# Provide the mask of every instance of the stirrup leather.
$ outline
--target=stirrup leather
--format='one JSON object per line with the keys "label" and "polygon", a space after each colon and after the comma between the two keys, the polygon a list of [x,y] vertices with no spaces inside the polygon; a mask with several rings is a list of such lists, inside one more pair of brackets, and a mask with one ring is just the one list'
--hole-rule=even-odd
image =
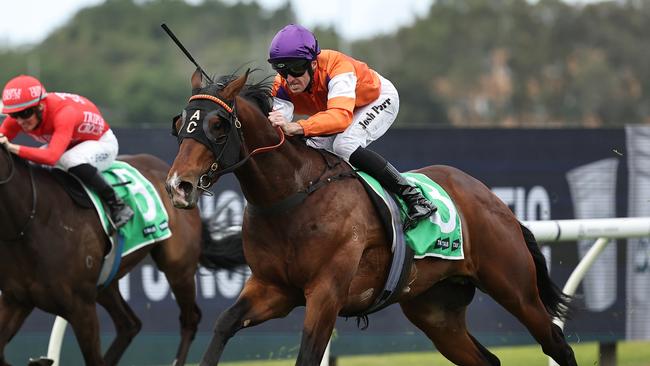
{"label": "stirrup leather", "polygon": [[128,205],[123,202],[114,202],[110,205],[109,203],[110,219],[112,226],[117,229],[125,225],[134,215],[134,211]]}

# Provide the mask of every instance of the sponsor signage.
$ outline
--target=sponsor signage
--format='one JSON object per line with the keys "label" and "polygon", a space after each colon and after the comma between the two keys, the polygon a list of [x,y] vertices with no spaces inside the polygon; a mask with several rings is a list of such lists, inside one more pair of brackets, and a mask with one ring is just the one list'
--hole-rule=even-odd
{"label": "sponsor signage", "polygon": [[[483,182],[522,220],[539,220],[639,216],[650,216],[634,204],[640,199],[650,203],[650,182],[645,171],[650,164],[650,153],[634,146],[650,146],[650,126],[615,129],[565,129],[559,130],[471,129],[393,130],[370,146],[403,171],[415,169],[432,164],[451,165],[467,172]],[[593,271],[578,291],[575,303],[578,310],[566,324],[565,333],[570,341],[609,341],[627,338],[650,339],[650,313],[641,300],[650,294],[650,247],[646,239],[627,240],[619,239],[604,259],[603,265],[594,265]],[[340,319],[337,323],[338,341],[333,344],[333,354],[356,352],[392,352],[431,348],[428,339],[402,315],[398,306],[391,307],[370,316],[368,330],[358,331],[354,319]],[[178,309],[165,278],[151,262],[145,262],[120,281],[120,290],[143,322],[143,333],[179,334]],[[535,343],[533,339],[519,322],[481,291],[477,291],[468,311],[468,325],[474,336],[488,345]],[[199,329],[203,336],[209,336],[217,316],[234,301],[250,273],[246,267],[233,272],[200,270],[197,274],[197,298],[204,315]],[[245,201],[233,176],[221,177],[214,190],[215,195],[201,197],[202,215],[210,220],[213,232],[241,223]],[[164,129],[116,129],[121,154],[151,153],[171,163],[177,151],[177,141]],[[552,278],[561,288],[590,243],[540,243],[548,262]],[[237,334],[235,338],[256,335],[291,335],[291,347],[298,345],[304,309],[297,309],[285,319],[272,321]],[[32,332],[50,332],[52,317],[35,312],[19,334],[23,336]],[[436,246],[458,250],[458,241],[439,240]],[[114,329],[104,312],[101,316],[101,329]],[[141,144],[144,135],[150,144]],[[198,355],[204,350],[192,348]]]}

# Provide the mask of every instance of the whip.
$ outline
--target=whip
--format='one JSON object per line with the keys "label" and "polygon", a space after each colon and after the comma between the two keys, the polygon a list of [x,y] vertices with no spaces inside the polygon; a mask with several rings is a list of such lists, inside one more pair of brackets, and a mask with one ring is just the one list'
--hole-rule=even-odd
{"label": "whip", "polygon": [[211,83],[213,83],[212,79],[211,79],[199,64],[195,60],[189,52],[171,30],[164,22],[161,26],[169,36],[176,44],[186,56],[201,72],[207,80]]}

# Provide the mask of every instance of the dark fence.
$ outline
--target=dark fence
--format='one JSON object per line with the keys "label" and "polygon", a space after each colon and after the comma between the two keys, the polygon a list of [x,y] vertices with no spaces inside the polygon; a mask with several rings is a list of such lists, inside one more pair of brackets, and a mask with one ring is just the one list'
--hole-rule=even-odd
{"label": "dark fence", "polygon": [[[401,170],[409,170],[431,164],[447,164],[461,169],[480,179],[506,202],[521,220],[650,216],[650,126],[631,126],[625,129],[501,130],[460,129],[420,130],[393,130],[372,146]],[[646,239],[618,240],[618,245],[610,245],[579,289],[577,296],[577,311],[565,327],[570,342],[613,341],[628,338],[650,339],[650,242]],[[174,355],[179,337],[178,310],[164,278],[150,262],[145,262],[120,282],[121,288],[131,306],[143,321],[143,330],[125,356],[123,364],[168,364]],[[405,319],[398,306],[394,305],[370,317],[370,327],[364,331],[358,330],[354,319],[339,319],[331,349],[334,355],[427,350],[433,349],[426,337]],[[241,331],[229,344],[224,358],[229,360],[274,358],[296,355],[299,344],[304,309],[298,309],[286,318]],[[201,270],[198,275],[198,297],[204,316],[197,339],[192,348],[190,360],[197,361],[206,346],[214,320],[237,296],[248,273],[246,268],[234,272]],[[468,324],[474,335],[487,346],[535,343],[524,327],[482,292],[478,290],[468,314]],[[211,219],[215,227],[240,224],[245,202],[233,175],[221,179],[214,189],[215,196],[202,198],[202,215]],[[165,129],[146,130],[117,129],[123,154],[148,152],[171,162],[177,150],[176,142]],[[12,362],[45,353],[53,316],[35,311],[8,349],[7,355]],[[591,242],[544,244],[543,251],[549,260],[552,277],[561,287]],[[71,334],[65,340],[63,364],[81,364],[80,354]],[[103,344],[107,346],[114,330],[107,316],[101,309]]]}

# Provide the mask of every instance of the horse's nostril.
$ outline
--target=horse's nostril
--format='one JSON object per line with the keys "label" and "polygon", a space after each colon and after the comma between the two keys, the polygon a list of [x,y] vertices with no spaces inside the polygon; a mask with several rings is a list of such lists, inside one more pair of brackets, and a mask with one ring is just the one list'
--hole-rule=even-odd
{"label": "horse's nostril", "polygon": [[183,191],[186,196],[191,194],[194,188],[193,184],[189,182],[185,181],[182,181],[179,185],[179,189]]}

